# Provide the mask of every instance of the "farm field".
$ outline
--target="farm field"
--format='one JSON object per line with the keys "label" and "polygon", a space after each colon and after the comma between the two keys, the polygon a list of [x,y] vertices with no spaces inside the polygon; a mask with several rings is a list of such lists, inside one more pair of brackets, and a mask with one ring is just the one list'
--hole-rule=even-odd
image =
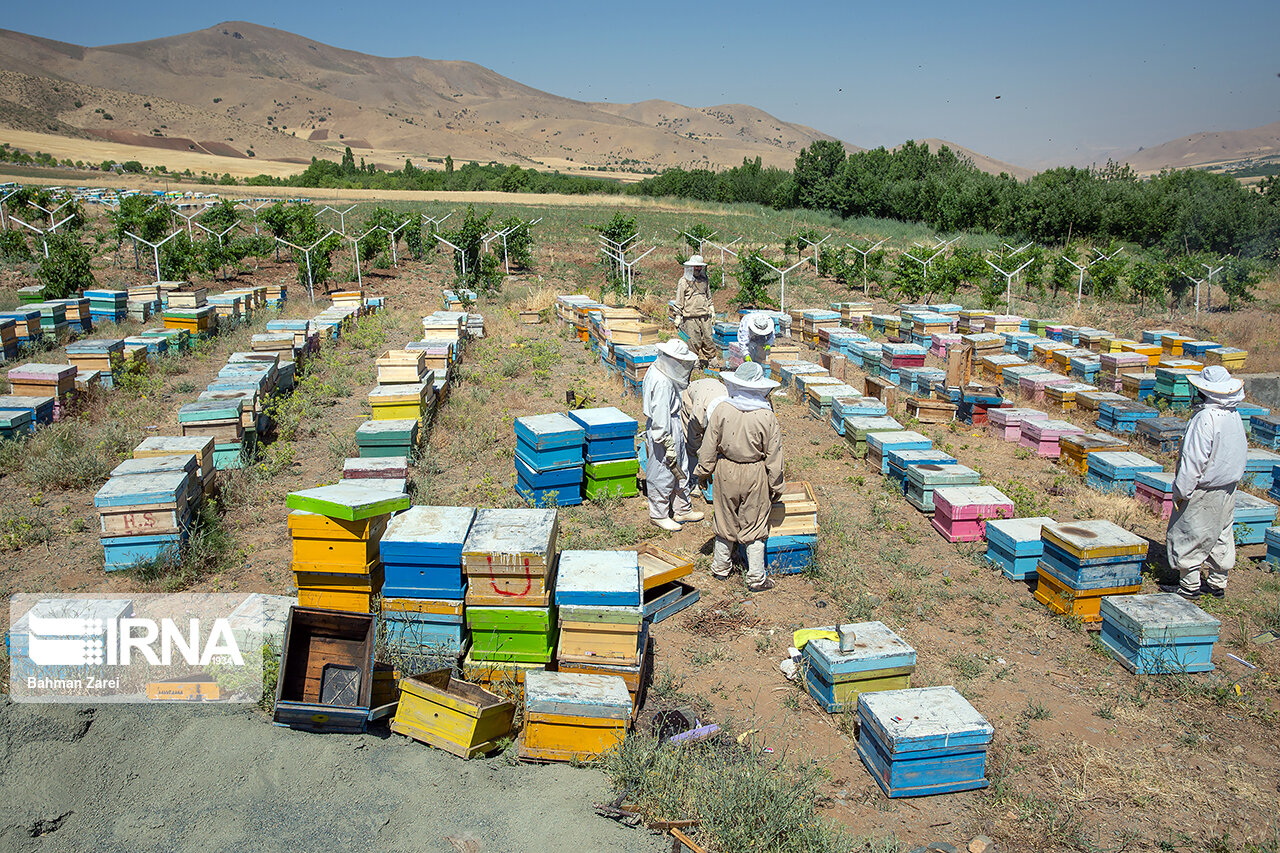
{"label": "farm field", "polygon": [[[938,840],[961,848],[985,834],[1003,851],[1114,850],[1275,850],[1280,841],[1280,642],[1257,644],[1251,638],[1280,628],[1280,578],[1257,561],[1262,547],[1243,548],[1226,600],[1201,603],[1223,623],[1211,674],[1157,677],[1129,675],[1081,624],[1049,614],[1026,587],[989,568],[980,545],[951,545],[824,422],[792,395],[776,400],[789,479],[811,482],[820,503],[816,565],[764,594],[747,594],[739,573],[722,582],[709,575],[710,519],[670,536],[649,526],[643,497],[561,509],[561,548],[630,548],[649,542],[697,558],[698,604],[655,627],[655,674],[647,711],[687,706],[749,740],[762,763],[787,776],[808,773],[817,814],[848,832],[846,849],[907,850]],[[504,756],[464,764],[397,736],[311,736],[274,727],[262,712],[114,707],[45,709],[6,702],[0,708],[4,741],[0,793],[11,805],[0,834],[8,849],[110,849],[157,841],[187,849],[255,848],[269,832],[279,843],[447,850],[469,836],[484,850],[514,849],[532,834],[549,839],[540,849],[659,850],[670,842],[595,815],[590,804],[613,799],[604,771],[516,764]],[[146,574],[103,572],[92,496],[116,461],[145,435],[176,427],[176,412],[259,327],[243,327],[151,372],[137,383],[97,395],[72,417],[0,453],[0,591],[127,592],[171,590],[293,592],[285,494],[337,479],[367,410],[378,354],[418,337],[419,317],[436,309],[455,276],[446,254],[363,271],[365,292],[389,305],[316,357],[277,419],[289,425],[254,466],[225,476],[221,501],[223,544],[197,565]],[[462,214],[465,206],[542,221],[534,230],[533,263],[475,306],[485,319],[485,337],[469,344],[448,402],[440,409],[412,478],[415,504],[522,506],[513,488],[514,417],[563,410],[566,390],[642,418],[639,403],[562,324],[519,325],[515,311],[566,292],[599,296],[604,277],[593,226],[606,221],[618,199],[520,199],[493,193],[441,199],[398,194],[378,201],[395,213]],[[907,800],[886,800],[857,757],[853,715],[829,715],[778,670],[797,628],[882,620],[917,649],[913,686],[954,685],[995,727],[985,790]],[[1135,501],[1091,491],[1076,474],[975,427],[910,424],[1013,498],[1019,516],[1112,520],[1152,543],[1142,591],[1153,592],[1163,567],[1164,524]],[[648,203],[627,207],[645,244],[660,246],[638,269],[636,303],[670,334],[664,311],[678,274],[676,231],[697,223],[780,256],[782,237],[810,227],[859,245],[885,237],[901,249],[933,235],[923,227],[721,206]],[[1279,282],[1267,280],[1252,306],[1200,315],[1137,312],[1132,306],[1016,292],[1011,312],[1125,331],[1169,327],[1249,350],[1248,372],[1280,371]],[[251,259],[230,281],[200,281],[212,291],[250,284],[289,283],[286,317],[313,316],[292,260]],[[862,294],[804,268],[787,279],[787,306],[821,307]],[[107,239],[96,250],[94,273],[101,287],[141,284],[153,279]],[[0,308],[17,304],[17,289],[34,283],[29,264],[0,268]],[[78,767],[92,783],[24,789],[43,760],[71,776]],[[204,761],[201,781],[225,798],[195,803],[189,757]],[[308,795],[316,785],[342,801],[337,815],[325,815]],[[997,237],[966,234],[958,245],[995,249]],[[731,310],[732,280],[715,295],[719,310]],[[63,362],[66,351],[54,349],[21,360]],[[878,310],[897,307],[894,294],[872,292]],[[442,794],[462,780],[477,801]],[[965,287],[953,300],[977,308],[975,290]],[[1092,427],[1088,412],[1053,415]],[[356,202],[370,197],[345,191],[331,197]],[[340,276],[350,262],[342,251],[334,259]],[[199,839],[183,825],[213,827]]]}

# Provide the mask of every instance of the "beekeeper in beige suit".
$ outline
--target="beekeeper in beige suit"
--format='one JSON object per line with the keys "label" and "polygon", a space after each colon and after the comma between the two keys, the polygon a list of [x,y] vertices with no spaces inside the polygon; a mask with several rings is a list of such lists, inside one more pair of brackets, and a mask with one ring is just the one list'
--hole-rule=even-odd
{"label": "beekeeper in beige suit", "polygon": [[694,475],[709,416],[715,407],[727,399],[728,393],[726,386],[722,381],[708,377],[691,382],[681,395],[681,415],[686,451],[685,486],[691,496],[695,493],[696,480]]}
{"label": "beekeeper in beige suit", "polygon": [[715,542],[711,571],[716,578],[727,578],[731,570],[731,548],[740,544],[745,547],[747,567],[745,580],[750,591],[764,591],[774,587],[766,572],[765,549],[772,504],[781,497],[784,480],[780,427],[767,397],[780,383],[764,378],[762,366],[749,361],[733,372],[723,371],[721,375],[729,392],[727,400],[712,411],[700,452],[696,474],[701,483],[714,476],[713,495]]}
{"label": "beekeeper in beige suit", "polygon": [[1192,601],[1204,593],[1223,598],[1229,571],[1235,564],[1234,512],[1236,487],[1246,473],[1247,439],[1237,407],[1244,399],[1243,384],[1220,365],[1210,365],[1188,379],[1205,401],[1189,423],[1180,448],[1173,485],[1174,510],[1169,521],[1166,544],[1169,565],[1180,574],[1180,584],[1161,587]]}
{"label": "beekeeper in beige suit", "polygon": [[717,353],[713,338],[713,327],[714,307],[710,290],[707,265],[702,256],[695,254],[684,263],[684,275],[677,281],[675,304],[676,324],[688,339],[688,345],[697,355],[703,367],[715,361]]}

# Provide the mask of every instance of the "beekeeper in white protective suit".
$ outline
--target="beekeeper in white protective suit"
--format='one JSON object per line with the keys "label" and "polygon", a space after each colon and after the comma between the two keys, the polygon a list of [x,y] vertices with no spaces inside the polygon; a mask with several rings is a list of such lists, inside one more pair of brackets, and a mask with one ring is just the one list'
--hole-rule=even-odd
{"label": "beekeeper in white protective suit", "polygon": [[675,302],[676,324],[688,339],[688,344],[705,366],[713,363],[718,354],[713,335],[713,323],[715,310],[710,289],[707,264],[701,255],[694,255],[685,261],[683,276],[677,281]]}
{"label": "beekeeper in white protective suit", "polygon": [[767,396],[781,384],[765,378],[759,364],[747,362],[733,372],[723,371],[721,375],[729,392],[728,399],[716,407],[709,418],[696,472],[701,483],[714,475],[713,499],[715,540],[711,573],[722,580],[730,575],[732,549],[738,545],[744,546],[747,566],[745,581],[751,591],[766,591],[774,586],[767,576],[765,556],[772,505],[782,494],[784,478],[780,428]]}
{"label": "beekeeper in white protective suit", "polygon": [[681,394],[688,387],[691,372],[698,358],[682,341],[677,339],[657,344],[657,361],[646,371],[642,384],[642,400],[646,423],[647,460],[645,472],[647,493],[651,522],[661,529],[673,532],[681,529],[681,523],[701,520],[705,514],[693,511],[685,479],[686,448],[681,416]]}
{"label": "beekeeper in white protective suit", "polygon": [[1173,485],[1174,508],[1167,532],[1167,556],[1170,567],[1178,571],[1181,583],[1161,588],[1192,601],[1204,593],[1223,598],[1229,571],[1235,564],[1234,512],[1236,487],[1245,474],[1247,442],[1242,420],[1235,407],[1244,400],[1243,384],[1220,365],[1210,365],[1188,379],[1204,399],[1204,404],[1189,421],[1180,449]]}
{"label": "beekeeper in white protective suit", "polygon": [[716,379],[708,377],[691,382],[681,395],[681,415],[686,451],[684,486],[692,498],[696,486],[694,472],[710,413],[719,405],[727,399],[728,391],[724,383]]}
{"label": "beekeeper in white protective suit", "polygon": [[738,327],[737,341],[744,354],[744,360],[759,363],[763,367],[767,366],[769,352],[776,338],[774,321],[770,316],[761,312],[752,312],[743,317]]}

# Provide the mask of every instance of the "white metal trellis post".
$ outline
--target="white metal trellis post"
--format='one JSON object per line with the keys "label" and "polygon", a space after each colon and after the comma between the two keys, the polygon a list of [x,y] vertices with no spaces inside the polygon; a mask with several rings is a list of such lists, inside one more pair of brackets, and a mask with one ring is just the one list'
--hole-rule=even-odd
{"label": "white metal trellis post", "polygon": [[881,245],[886,242],[888,238],[884,238],[865,250],[860,249],[850,244],[846,244],[846,247],[852,249],[857,252],[862,256],[863,262],[864,290],[864,296],[868,294],[869,288],[867,274],[867,261],[869,254]]}
{"label": "white metal trellis post", "polygon": [[464,251],[459,247],[437,233],[434,235],[436,239],[452,248],[459,256],[461,260],[461,276],[465,282],[466,276],[466,256]]}
{"label": "white metal trellis post", "polygon": [[359,205],[353,205],[344,211],[330,206],[323,207],[319,212],[331,211],[339,215],[340,219],[340,230],[342,235],[346,238],[345,223],[345,215],[353,211]]}
{"label": "white metal trellis post", "polygon": [[304,247],[298,246],[280,237],[275,238],[278,244],[283,244],[293,249],[304,253],[308,279],[308,288],[310,300],[314,305],[314,289],[312,267],[310,260],[310,253],[316,249],[320,244],[336,233],[332,228],[325,235],[316,241],[309,247]]}
{"label": "white metal trellis post", "polygon": [[391,244],[391,248],[393,256],[393,266],[398,267],[398,262],[396,246],[398,232],[410,224],[411,220],[407,220],[394,229],[389,229],[384,226],[377,226],[388,233]]}
{"label": "white metal trellis post", "polygon": [[344,238],[352,243],[354,259],[357,275],[357,279],[358,287],[362,287],[362,278],[360,258],[359,242],[376,230],[378,230],[379,226],[374,226],[358,237],[354,237],[343,234]]}
{"label": "white metal trellis post", "polygon": [[[239,226],[239,222],[234,223],[219,233],[203,225],[202,223],[196,222],[195,226],[216,237],[220,250],[224,244],[224,236]],[[222,264],[220,259],[220,266],[224,271],[223,279],[226,280],[225,269],[225,264]]]}
{"label": "white metal trellis post", "polygon": [[156,280],[159,281],[163,280],[160,267],[159,248],[182,232],[180,229],[175,231],[157,243],[152,242],[137,236],[130,232],[126,231],[126,234],[136,241],[143,243],[153,248],[154,258],[156,266]]}
{"label": "white metal trellis post", "polygon": [[[1205,280],[1206,284],[1206,312],[1211,311],[1211,301],[1212,279],[1214,275],[1224,269],[1223,264],[1215,267],[1209,264],[1201,263],[1199,264],[1206,269],[1207,275]],[[1199,308],[1199,299],[1197,294],[1196,301],[1196,315],[1198,318]]]}
{"label": "white metal trellis post", "polygon": [[2,196],[0,196],[0,228],[8,229],[7,218],[4,211],[4,205],[10,197],[16,194],[20,188],[15,188],[6,193]]}
{"label": "white metal trellis post", "polygon": [[785,286],[786,274],[794,270],[805,263],[811,261],[813,258],[802,258],[792,265],[784,270],[777,267],[760,257],[760,261],[780,275],[780,297],[779,310],[785,310]]}
{"label": "white metal trellis post", "polygon": [[1006,272],[988,259],[984,259],[986,263],[1002,275],[1006,276],[1006,313],[1011,313],[1011,284],[1012,278],[1032,263],[1034,259],[1030,259],[1012,272]]}
{"label": "white metal trellis post", "polygon": [[258,215],[258,211],[272,203],[266,200],[262,200],[256,205],[251,205],[248,201],[242,200],[237,202],[237,206],[242,206],[249,210],[254,214],[253,218],[254,234],[259,235]]}

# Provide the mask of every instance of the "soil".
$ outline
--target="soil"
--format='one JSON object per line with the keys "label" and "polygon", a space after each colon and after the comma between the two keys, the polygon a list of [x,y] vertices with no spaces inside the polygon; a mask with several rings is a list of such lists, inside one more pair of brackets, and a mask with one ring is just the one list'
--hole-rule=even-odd
{"label": "soil", "polygon": [[[841,438],[793,400],[777,400],[789,478],[812,482],[821,506],[818,561],[812,572],[782,578],[768,594],[746,593],[740,574],[721,582],[708,573],[710,519],[669,536],[648,525],[644,498],[561,510],[561,548],[632,547],[646,540],[699,558],[691,582],[702,591],[698,605],[654,627],[657,677],[707,707],[707,718],[754,734],[779,761],[817,761],[830,776],[821,801],[824,813],[864,837],[894,836],[909,846],[939,839],[960,847],[982,832],[1006,850],[1111,849],[1200,849],[1225,834],[1233,843],[1275,840],[1275,798],[1280,779],[1280,729],[1276,725],[1280,644],[1250,643],[1279,588],[1253,549],[1243,549],[1226,601],[1203,604],[1223,621],[1213,674],[1165,679],[1134,677],[1098,648],[1082,626],[1050,614],[1023,583],[1011,583],[984,563],[981,545],[950,545],[863,461],[848,458]],[[452,849],[446,837],[474,836],[483,850],[538,849],[660,849],[666,842],[593,815],[590,803],[610,798],[600,774],[566,767],[512,766],[500,758],[466,763],[383,731],[363,736],[318,736],[277,728],[257,711],[147,707],[53,708],[7,705],[0,706],[4,745],[0,795],[9,806],[1,831],[9,849],[312,848]],[[954,684],[997,729],[988,764],[988,790],[910,800],[886,800],[858,760],[851,717],[825,713],[778,670],[796,628],[879,618],[905,638],[919,653],[913,686]],[[639,405],[561,325],[517,326],[512,302],[538,281],[517,275],[500,300],[480,304],[488,334],[468,347],[458,382],[436,422],[414,476],[417,503],[515,506],[512,418],[562,409],[570,388],[640,417]],[[195,589],[291,593],[284,494],[335,479],[361,420],[378,348],[363,349],[338,345],[354,372],[352,393],[329,407],[286,469],[225,515],[244,560],[219,575],[199,579]],[[1131,500],[1099,496],[1063,468],[996,439],[982,427],[911,425],[1018,501],[1018,515],[1111,518],[1150,539],[1152,564],[1142,592],[1153,592],[1162,561],[1164,525]],[[142,591],[147,587],[129,576],[103,574],[90,488],[39,495],[19,474],[0,474],[7,509],[43,518],[56,528],[50,542],[3,553],[0,586],[6,591]],[[388,345],[410,339],[418,316],[435,309],[448,276],[444,263],[411,264],[365,277],[368,293],[390,297]],[[238,345],[232,337],[141,405],[162,432],[194,392],[178,392],[179,382],[201,387]],[[553,251],[560,264],[590,266],[591,243],[560,239],[539,248],[535,268]],[[533,346],[559,356],[546,377],[535,377],[523,360]],[[293,266],[266,264],[238,284],[293,278]],[[295,296],[287,314],[307,317],[315,311]],[[573,285],[553,280],[541,283],[567,293]],[[29,283],[11,274],[4,288]]]}

